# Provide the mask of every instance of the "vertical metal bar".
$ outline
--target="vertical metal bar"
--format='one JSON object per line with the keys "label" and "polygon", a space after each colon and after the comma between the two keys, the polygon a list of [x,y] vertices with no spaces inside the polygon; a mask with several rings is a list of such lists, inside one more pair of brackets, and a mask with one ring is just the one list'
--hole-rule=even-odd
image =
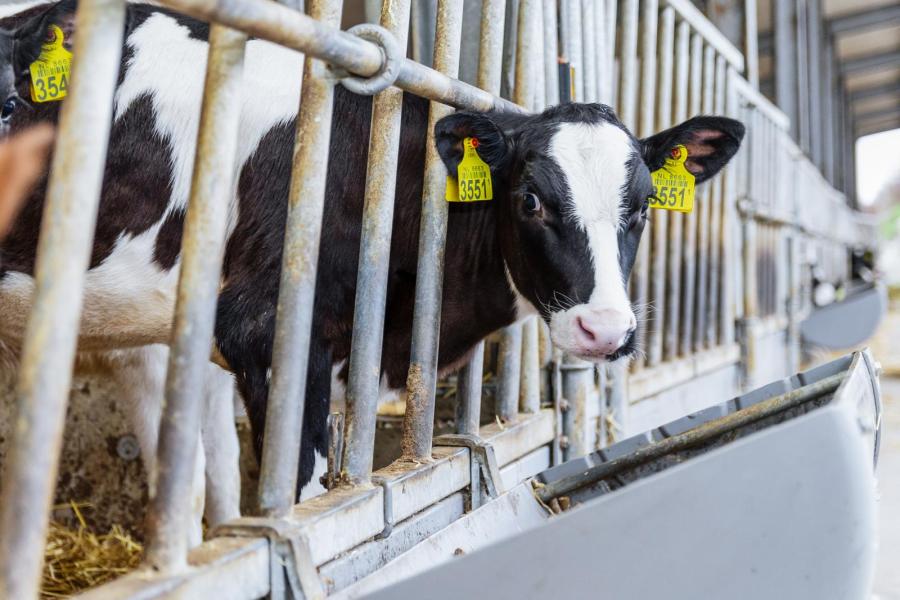
{"label": "vertical metal bar", "polygon": [[759,89],[759,63],[758,40],[757,7],[757,0],[744,0],[743,12],[744,14],[744,52],[746,65],[745,69],[747,81],[756,89]]}
{"label": "vertical metal bar", "polygon": [[[664,360],[675,359],[679,351],[679,335],[681,320],[681,299],[683,291],[682,275],[683,249],[682,239],[687,217],[681,213],[674,213],[668,217],[670,222],[669,232],[668,269],[668,294],[667,298],[668,316],[665,323]],[[687,119],[690,46],[690,29],[687,22],[680,22],[677,28],[675,47],[674,119],[669,122],[680,123]]]}
{"label": "vertical metal bar", "polygon": [[[721,344],[726,345],[734,344],[735,337],[735,305],[736,301],[735,286],[736,269],[740,266],[737,259],[738,232],[735,226],[735,210],[737,177],[736,173],[740,166],[736,163],[727,168],[724,175],[723,212],[722,235],[723,244],[721,305],[720,318]],[[728,66],[726,70],[726,99],[725,114],[736,118],[738,111],[736,94],[731,84],[738,76],[733,67]]]}
{"label": "vertical metal bar", "polygon": [[636,105],[638,81],[637,50],[638,39],[639,5],[638,0],[624,0],[621,29],[622,35],[620,54],[620,71],[619,76],[620,82],[618,111],[620,118],[627,128],[633,131],[637,123]]}
{"label": "vertical metal bar", "polygon": [[606,39],[606,54],[605,63],[608,95],[605,102],[619,110],[617,105],[618,91],[618,79],[616,76],[616,65],[615,56],[617,45],[616,46],[617,23],[618,0],[606,0],[605,13]]}
{"label": "vertical metal bar", "polygon": [[[537,71],[543,72],[540,62],[542,55],[537,44],[537,20],[543,11],[540,0],[520,0],[516,62],[516,80],[514,101],[528,109],[534,109],[536,95]],[[539,411],[540,399],[540,367],[539,363],[537,322],[534,316],[515,326],[521,327],[520,381],[517,402],[514,406],[507,406],[503,418],[513,417],[520,407],[525,412],[533,413]]]}
{"label": "vertical metal bar", "polygon": [[508,422],[515,420],[518,407],[521,378],[522,334],[522,328],[520,323],[516,323],[503,329],[499,337],[498,376],[495,412],[503,421]]}
{"label": "vertical metal bar", "polygon": [[[481,33],[477,82],[477,86],[495,95],[499,95],[502,70],[503,46],[503,28],[506,4],[505,0],[483,0],[481,16]],[[458,377],[457,428],[458,433],[478,434],[481,409],[484,352],[484,342],[480,341],[476,346],[471,357],[461,370]]]}
{"label": "vertical metal bar", "polygon": [[829,183],[835,185],[835,151],[836,145],[835,134],[835,124],[836,118],[834,100],[835,72],[834,37],[826,32],[824,43],[824,68],[822,94],[823,114],[823,139],[822,144],[824,173]]}
{"label": "vertical metal bar", "polygon": [[567,58],[574,72],[573,81],[575,92],[572,101],[581,102],[584,98],[584,65],[583,58],[581,0],[562,0],[566,6],[566,26],[562,38],[565,45]]}
{"label": "vertical metal bar", "polygon": [[[451,108],[436,102],[430,102],[422,209],[420,229],[414,318],[413,323],[411,357],[407,383],[407,403],[402,444],[403,458],[415,460],[430,460],[432,444],[442,287],[448,209],[444,197],[446,170],[435,148],[433,136],[434,127],[438,120],[451,112]],[[435,70],[454,78],[458,71],[458,64],[463,4],[462,0],[439,0],[434,59]]]}
{"label": "vertical metal bar", "polygon": [[[697,206],[698,218],[697,268],[696,308],[694,336],[694,349],[699,352],[705,345],[705,330],[708,319],[707,311],[708,289],[711,204],[710,186],[706,185],[702,192]],[[715,49],[707,45],[704,49],[703,88],[702,110],[706,114],[711,114],[713,110],[715,67]]]}
{"label": "vertical metal bar", "polygon": [[172,341],[166,381],[166,400],[161,423],[157,462],[159,466],[156,496],[152,498],[147,517],[149,543],[146,560],[157,570],[168,571],[184,568],[187,555],[186,520],[191,513],[186,510],[199,438],[202,387],[213,340],[216,305],[229,208],[234,196],[240,101],[246,34],[217,25],[210,27],[208,59],[203,102],[190,198],[187,208],[182,246],[182,259],[173,324]]}
{"label": "vertical metal bar", "polygon": [[596,5],[595,0],[581,0],[583,64],[581,80],[584,86],[583,102],[597,102],[598,96],[597,67],[596,63],[597,57],[596,51],[597,33],[594,26],[595,20]]}
{"label": "vertical metal bar", "polygon": [[808,18],[807,9],[807,0],[795,0],[796,51],[797,75],[795,81],[797,96],[798,144],[804,152],[809,153],[810,133],[809,108],[810,104],[809,95],[809,65],[807,33]]}
{"label": "vertical metal bar", "polygon": [[559,103],[559,88],[557,59],[558,53],[557,4],[556,0],[543,0],[543,14],[544,60],[545,80],[545,106],[553,106]]}
{"label": "vertical metal bar", "polygon": [[[649,365],[654,366],[660,363],[663,357],[663,341],[668,322],[673,319],[668,303],[667,284],[671,287],[671,281],[667,281],[668,238],[672,235],[669,226],[670,218],[669,211],[657,210],[652,215],[653,223],[652,272],[650,279],[651,291],[650,295],[656,317],[655,321],[651,324],[647,356]],[[666,7],[660,15],[659,64],[658,91],[656,106],[657,114],[656,130],[662,130],[671,126],[675,22],[674,8]]]}
{"label": "vertical metal bar", "polygon": [[82,0],[76,13],[73,74],[68,97],[62,105],[57,146],[61,150],[54,154],[37,255],[34,301],[26,330],[16,388],[16,417],[5,465],[0,506],[0,597],[29,599],[38,595],[49,512],[55,486],[81,308],[84,277],[89,261],[106,155],[116,79],[119,69],[126,6],[122,0]]}
{"label": "vertical metal bar", "polygon": [[[346,440],[342,464],[343,478],[352,483],[367,482],[372,471],[378,399],[380,387],[382,348],[397,169],[400,140],[403,92],[391,86],[373,98],[371,135],[369,141],[367,173],[355,301],[352,342],[348,376],[347,399]],[[380,24],[394,36],[402,52],[406,51],[410,17],[410,0],[383,2]]]}
{"label": "vertical metal bar", "polygon": [[[724,241],[722,228],[723,218],[723,176],[718,176],[709,184],[710,190],[710,255],[709,278],[709,292],[706,335],[706,345],[712,347],[719,342],[719,317],[722,279],[720,270],[722,265],[723,245]],[[726,62],[723,56],[716,56],[713,113],[719,115],[723,114],[725,109],[726,67]]]}
{"label": "vertical metal bar", "polygon": [[792,134],[797,139],[796,67],[795,50],[797,42],[793,22],[795,0],[773,0],[774,58],[772,62],[774,72],[775,84],[776,102],[779,107],[790,119]]}
{"label": "vertical metal bar", "polygon": [[808,23],[807,28],[808,50],[808,81],[810,133],[809,140],[809,155],[813,163],[821,169],[822,163],[822,114],[821,109],[822,83],[822,69],[820,48],[821,30],[821,0],[808,0],[807,7],[807,13]]}
{"label": "vertical metal bar", "polygon": [[[696,258],[698,213],[701,207],[695,207],[694,211],[686,215],[684,221],[684,248],[683,252],[682,307],[681,354],[686,356],[692,354],[693,346],[694,300],[696,296]],[[688,112],[691,116],[699,114],[702,106],[702,91],[703,39],[698,33],[693,33],[691,40],[689,96]]]}
{"label": "vertical metal bar", "polygon": [[603,103],[607,104],[611,103],[608,77],[609,70],[606,61],[607,59],[608,29],[605,22],[606,16],[606,0],[596,0],[596,5],[594,11],[594,15],[593,28],[596,33],[595,64],[597,92],[597,101]]}

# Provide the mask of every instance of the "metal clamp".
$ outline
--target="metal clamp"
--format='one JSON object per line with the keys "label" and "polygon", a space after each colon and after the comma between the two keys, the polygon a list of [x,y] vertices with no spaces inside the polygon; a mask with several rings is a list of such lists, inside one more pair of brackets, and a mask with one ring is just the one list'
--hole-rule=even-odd
{"label": "metal clamp", "polygon": [[347,30],[347,32],[378,45],[383,55],[382,65],[378,72],[371,77],[365,78],[352,75],[348,73],[335,71],[341,78],[340,83],[351,92],[362,95],[374,95],[393,85],[399,75],[403,57],[399,45],[394,36],[386,29],[376,24],[360,24]]}
{"label": "metal clamp", "polygon": [[493,446],[475,434],[447,434],[434,438],[434,446],[467,447],[470,451],[470,471],[471,489],[469,510],[473,510],[483,505],[487,500],[498,497],[502,491],[502,481]]}
{"label": "metal clamp", "polygon": [[315,564],[312,559],[308,540],[291,525],[281,520],[259,517],[243,517],[217,527],[210,534],[214,537],[266,538],[269,543],[270,592],[268,597],[291,600],[303,600],[324,599],[326,595]]}

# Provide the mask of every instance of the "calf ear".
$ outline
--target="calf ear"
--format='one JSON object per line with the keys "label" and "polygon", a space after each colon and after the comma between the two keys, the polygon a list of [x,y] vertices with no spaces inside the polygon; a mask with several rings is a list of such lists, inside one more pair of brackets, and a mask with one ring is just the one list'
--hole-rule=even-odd
{"label": "calf ear", "polygon": [[684,145],[689,153],[685,166],[695,177],[698,184],[710,179],[724,167],[738,150],[745,131],[743,124],[738,121],[724,117],[698,116],[672,128],[645,139],[641,140],[642,156],[651,172],[661,168],[673,149],[678,145]]}
{"label": "calf ear", "polygon": [[440,156],[451,175],[456,176],[458,166],[463,154],[463,139],[469,137],[478,139],[477,154],[495,171],[502,170],[506,164],[510,147],[508,138],[491,118],[489,113],[480,113],[461,111],[440,119],[435,126],[435,142]]}
{"label": "calf ear", "polygon": [[65,0],[55,4],[20,24],[13,32],[15,43],[14,65],[17,73],[24,73],[40,55],[43,44],[51,39],[53,34],[51,27],[55,25],[62,30],[64,39],[64,47],[71,52],[75,27],[75,14],[77,3],[73,0]]}

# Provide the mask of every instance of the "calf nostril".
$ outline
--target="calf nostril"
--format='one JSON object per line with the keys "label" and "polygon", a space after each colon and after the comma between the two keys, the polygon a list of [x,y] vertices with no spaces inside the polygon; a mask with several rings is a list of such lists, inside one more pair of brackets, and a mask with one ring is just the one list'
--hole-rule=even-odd
{"label": "calf nostril", "polygon": [[596,337],[594,333],[591,329],[586,326],[581,317],[577,317],[576,321],[581,331],[591,342],[595,341]]}

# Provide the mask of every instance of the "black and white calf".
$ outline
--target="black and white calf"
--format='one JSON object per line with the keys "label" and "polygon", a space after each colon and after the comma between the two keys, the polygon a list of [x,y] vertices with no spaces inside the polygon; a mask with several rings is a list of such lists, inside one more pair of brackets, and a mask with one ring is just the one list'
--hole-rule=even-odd
{"label": "black and white calf", "polygon": [[[535,115],[459,112],[439,122],[435,131],[438,150],[450,173],[455,173],[464,137],[477,137],[481,156],[492,167],[494,201],[450,207],[438,362],[443,373],[462,363],[476,341],[527,314],[538,312],[549,325],[554,344],[566,351],[589,360],[615,360],[633,353],[635,318],[625,288],[647,215],[651,170],[660,167],[675,144],[685,144],[690,156],[687,166],[701,183],[719,171],[737,150],[743,135],[742,124],[726,118],[699,117],[644,141],[634,138],[606,105],[566,104]],[[183,220],[196,137],[207,48],[207,26],[151,6],[130,4],[123,60],[93,256],[87,277],[81,335],[82,347],[98,349],[169,341]],[[232,208],[216,322],[215,348],[236,376],[259,446],[263,430],[296,112],[299,101],[301,55],[258,39],[247,45],[243,91],[237,192]],[[336,90],[307,391],[300,479],[304,496],[317,488],[327,446],[326,422],[332,367],[349,357],[370,121],[371,100]],[[428,102],[408,95],[404,99],[382,365],[383,377],[391,389],[404,386],[410,349]],[[71,32],[74,2],[66,1],[24,23],[1,41],[0,92],[11,108],[3,112],[3,123],[13,131],[36,121],[56,119],[57,105],[28,105],[28,68],[52,22]],[[20,337],[33,285],[31,276],[43,189],[37,193],[0,251],[0,335]]]}

